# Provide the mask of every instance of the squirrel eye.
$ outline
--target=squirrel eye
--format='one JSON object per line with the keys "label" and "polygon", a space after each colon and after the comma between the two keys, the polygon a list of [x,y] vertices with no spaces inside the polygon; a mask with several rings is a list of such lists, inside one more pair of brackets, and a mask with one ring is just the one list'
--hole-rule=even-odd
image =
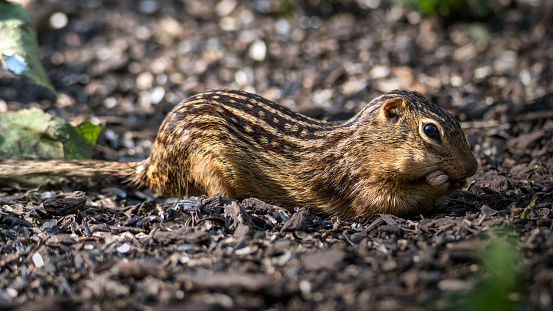
{"label": "squirrel eye", "polygon": [[436,140],[439,140],[439,131],[437,127],[433,124],[425,124],[423,128],[424,133],[429,137]]}

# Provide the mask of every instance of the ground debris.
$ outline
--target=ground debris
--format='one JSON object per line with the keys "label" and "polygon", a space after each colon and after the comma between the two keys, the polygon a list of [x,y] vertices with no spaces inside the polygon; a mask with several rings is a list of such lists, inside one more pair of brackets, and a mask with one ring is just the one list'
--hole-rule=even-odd
{"label": "ground debris", "polygon": [[233,201],[229,204],[225,204],[224,211],[224,217],[228,219],[230,223],[229,230],[231,230],[236,238],[240,238],[251,234],[252,228],[252,221],[250,216],[246,212],[244,208],[235,201]]}
{"label": "ground debris", "polygon": [[51,199],[47,199],[43,204],[46,212],[52,215],[58,216],[62,216],[70,214],[74,214],[78,211],[85,206],[87,199],[86,194],[81,191],[77,191],[70,194],[63,194]]}
{"label": "ground debris", "polygon": [[[72,122],[89,118],[104,125],[93,155],[97,159],[139,162],[148,156],[164,114],[187,97],[209,89],[233,88],[251,91],[313,117],[336,121],[350,118],[374,97],[396,88],[417,90],[458,118],[479,163],[479,172],[469,179],[468,188],[445,197],[432,211],[404,218],[381,214],[367,220],[348,220],[336,215],[318,215],[299,206],[288,209],[252,197],[236,202],[220,195],[165,199],[148,190],[112,180],[71,181],[45,189],[26,189],[9,182],[0,184],[0,310],[439,310],[456,300],[478,301],[477,296],[461,296],[476,290],[491,294],[479,286],[489,273],[481,255],[494,244],[492,239],[509,238],[511,247],[496,257],[521,256],[519,261],[502,270],[508,276],[522,269],[519,287],[505,295],[521,310],[549,310],[553,308],[553,106],[551,58],[551,1],[500,1],[496,17],[480,20],[478,25],[452,20],[442,21],[388,1],[295,1],[285,16],[276,1],[193,0],[118,1],[102,6],[100,1],[63,0],[59,1],[28,1],[54,8],[55,18],[70,18],[64,28],[54,30],[45,25],[39,33],[41,60],[59,93],[56,98],[27,81],[0,71],[0,112],[9,112],[34,106]],[[477,27],[487,35],[477,38],[474,31]],[[480,306],[467,309],[491,309]]]}
{"label": "ground debris", "polygon": [[289,220],[285,222],[280,231],[282,232],[291,231],[305,231],[307,228],[307,214],[308,214],[307,210],[308,209],[302,208],[292,215],[292,216]]}
{"label": "ground debris", "polygon": [[166,231],[158,230],[153,233],[153,238],[155,241],[164,245],[184,243],[193,243],[202,244],[211,242],[211,237],[209,233],[195,228],[189,227],[184,227],[176,230],[170,231]]}

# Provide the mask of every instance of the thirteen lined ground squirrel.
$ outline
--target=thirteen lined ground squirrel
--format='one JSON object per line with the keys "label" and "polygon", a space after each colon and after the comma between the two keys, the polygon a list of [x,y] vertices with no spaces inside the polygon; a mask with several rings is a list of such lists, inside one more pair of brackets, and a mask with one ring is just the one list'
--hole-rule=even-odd
{"label": "thirteen lined ground squirrel", "polygon": [[477,164],[458,122],[447,112],[429,101],[419,93],[408,91],[394,91],[377,97],[352,119],[341,122],[330,122],[309,118],[254,94],[239,91],[222,90],[203,93],[189,98],[174,108],[167,116],[161,126],[150,156],[142,162],[123,163],[102,161],[34,160],[23,161],[7,160],[0,161],[0,179],[15,175],[42,174],[82,177],[123,177],[148,187],[163,195],[176,196],[222,193],[225,197],[241,199],[251,196],[290,208],[302,206],[328,214],[365,218],[378,213],[388,213],[403,216],[428,210],[443,195],[464,185],[467,178],[476,172]]}

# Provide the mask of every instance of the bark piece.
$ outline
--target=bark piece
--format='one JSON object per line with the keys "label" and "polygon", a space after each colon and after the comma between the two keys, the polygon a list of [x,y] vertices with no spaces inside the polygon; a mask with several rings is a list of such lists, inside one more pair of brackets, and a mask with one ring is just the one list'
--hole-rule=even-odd
{"label": "bark piece", "polygon": [[328,269],[335,269],[344,259],[346,255],[344,251],[340,249],[330,249],[328,250],[318,251],[314,252],[304,255],[302,261],[306,268],[313,270]]}
{"label": "bark piece", "polygon": [[165,279],[168,275],[160,263],[154,262],[149,262],[142,260],[128,260],[124,259],[117,262],[110,271],[117,277],[122,278],[132,277],[136,279],[142,279],[149,275],[153,276],[157,278]]}
{"label": "bark piece", "polygon": [[68,195],[64,195],[44,201],[43,205],[46,212],[52,215],[59,216],[63,216],[71,214],[76,214],[76,212],[86,205],[87,197],[85,193],[81,191],[76,191]]}
{"label": "bark piece", "polygon": [[301,208],[300,210],[292,215],[291,219],[286,222],[281,229],[281,232],[294,231],[306,231],[307,227],[307,209],[305,208]]}
{"label": "bark piece", "polygon": [[234,292],[254,292],[263,293],[267,295],[277,297],[282,295],[283,288],[283,284],[277,280],[273,279],[261,274],[254,274],[250,273],[242,274],[237,274],[224,272],[208,275],[195,275],[181,274],[176,276],[176,281],[184,283],[197,289],[203,289],[219,291]]}
{"label": "bark piece", "polygon": [[234,232],[234,238],[240,238],[244,236],[249,235],[252,231],[251,217],[246,213],[245,209],[241,206],[235,201],[225,205],[225,210],[224,214],[225,218],[229,219],[231,223],[229,229]]}
{"label": "bark piece", "polygon": [[204,244],[211,242],[211,235],[207,232],[188,227],[185,227],[174,231],[156,231],[153,235],[153,239],[157,242],[164,244],[162,245],[189,243]]}

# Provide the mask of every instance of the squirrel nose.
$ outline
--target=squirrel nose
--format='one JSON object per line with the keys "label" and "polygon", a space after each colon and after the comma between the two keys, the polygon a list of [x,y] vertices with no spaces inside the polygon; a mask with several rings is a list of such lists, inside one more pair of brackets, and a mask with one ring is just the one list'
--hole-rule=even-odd
{"label": "squirrel nose", "polygon": [[478,163],[475,157],[471,154],[472,159],[469,160],[469,164],[467,168],[466,174],[464,174],[465,178],[468,177],[473,176],[476,172],[478,167]]}

